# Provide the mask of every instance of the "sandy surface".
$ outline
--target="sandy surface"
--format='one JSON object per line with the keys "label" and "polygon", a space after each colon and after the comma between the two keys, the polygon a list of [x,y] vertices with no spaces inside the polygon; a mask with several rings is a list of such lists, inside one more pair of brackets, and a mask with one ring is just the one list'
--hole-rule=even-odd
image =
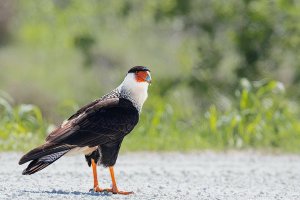
{"label": "sandy surface", "polygon": [[[205,152],[188,154],[172,153],[159,154],[153,153],[133,153],[120,155],[115,168],[116,176],[119,189],[124,190],[135,191],[135,195],[125,196],[88,192],[92,185],[92,177],[91,168],[87,167],[83,156],[64,157],[39,173],[29,176],[22,176],[21,172],[26,165],[20,166],[16,163],[22,154],[12,153],[0,153],[0,199],[27,199],[86,199],[90,200],[97,199],[179,199],[257,199],[300,199],[300,156],[292,155],[265,155],[248,152],[239,153],[235,152],[225,153],[217,153]],[[109,170],[99,167],[98,174],[101,186],[106,188],[110,185]]]}

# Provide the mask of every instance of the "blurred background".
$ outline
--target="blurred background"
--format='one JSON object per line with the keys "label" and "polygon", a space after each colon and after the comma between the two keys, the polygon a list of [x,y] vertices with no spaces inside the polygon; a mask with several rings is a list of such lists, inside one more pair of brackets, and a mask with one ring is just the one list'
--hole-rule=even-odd
{"label": "blurred background", "polygon": [[127,0],[92,0],[88,1],[70,0],[28,1],[14,0],[0,0],[0,151],[27,150],[43,141],[48,132],[82,106],[112,90],[122,81],[129,68],[136,65],[148,66],[152,72],[153,83],[149,89],[149,97],[144,106],[140,123],[133,132],[124,140],[122,151],[148,150],[153,151],[169,150],[181,151],[211,149],[217,150],[236,149],[256,149],[287,152],[300,152],[300,112],[299,108],[300,90],[300,0],[273,0],[267,1],[245,0],[210,1],[202,0],[153,0],[149,1]]}

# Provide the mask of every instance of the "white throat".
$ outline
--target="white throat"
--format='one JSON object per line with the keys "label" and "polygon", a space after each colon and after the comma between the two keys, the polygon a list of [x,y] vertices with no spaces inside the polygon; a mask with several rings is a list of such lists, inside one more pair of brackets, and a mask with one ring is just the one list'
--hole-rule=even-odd
{"label": "white throat", "polygon": [[150,85],[146,82],[137,82],[135,78],[135,74],[133,73],[128,73],[123,81],[118,88],[121,94],[121,97],[125,98],[131,101],[136,106],[139,111],[140,112],[144,103],[146,100],[148,96],[147,89],[148,91],[148,85]]}

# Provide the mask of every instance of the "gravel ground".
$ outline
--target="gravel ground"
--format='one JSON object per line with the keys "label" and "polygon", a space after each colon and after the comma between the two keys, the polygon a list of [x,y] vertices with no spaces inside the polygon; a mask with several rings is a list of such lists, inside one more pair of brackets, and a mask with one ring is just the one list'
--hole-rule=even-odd
{"label": "gravel ground", "polygon": [[[174,153],[133,153],[120,155],[115,170],[118,186],[122,190],[133,190],[135,194],[127,196],[88,192],[92,185],[92,171],[87,166],[83,156],[64,157],[42,171],[30,176],[22,176],[21,172],[26,165],[20,166],[16,163],[22,154],[14,153],[0,153],[0,199],[24,199],[86,199],[90,200],[97,199],[179,199],[254,199],[300,199],[300,156],[294,155],[268,155],[250,152],[235,152],[221,153],[203,152],[186,154]],[[110,186],[109,170],[101,167],[97,169],[101,187],[105,188]]]}

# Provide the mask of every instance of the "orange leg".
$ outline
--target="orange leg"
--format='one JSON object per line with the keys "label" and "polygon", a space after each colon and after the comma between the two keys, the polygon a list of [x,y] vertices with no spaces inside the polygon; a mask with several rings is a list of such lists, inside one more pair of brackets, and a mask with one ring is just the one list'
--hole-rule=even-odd
{"label": "orange leg", "polygon": [[94,186],[93,190],[96,192],[100,192],[105,191],[99,187],[98,184],[97,172],[97,168],[96,168],[97,166],[94,160],[93,159],[91,160],[92,164],[93,176],[94,182]]}
{"label": "orange leg", "polygon": [[111,166],[109,167],[112,183],[112,188],[110,189],[105,189],[106,191],[111,192],[114,194],[119,194],[126,195],[133,194],[133,192],[119,191],[117,187],[116,181],[115,179],[113,166]]}

